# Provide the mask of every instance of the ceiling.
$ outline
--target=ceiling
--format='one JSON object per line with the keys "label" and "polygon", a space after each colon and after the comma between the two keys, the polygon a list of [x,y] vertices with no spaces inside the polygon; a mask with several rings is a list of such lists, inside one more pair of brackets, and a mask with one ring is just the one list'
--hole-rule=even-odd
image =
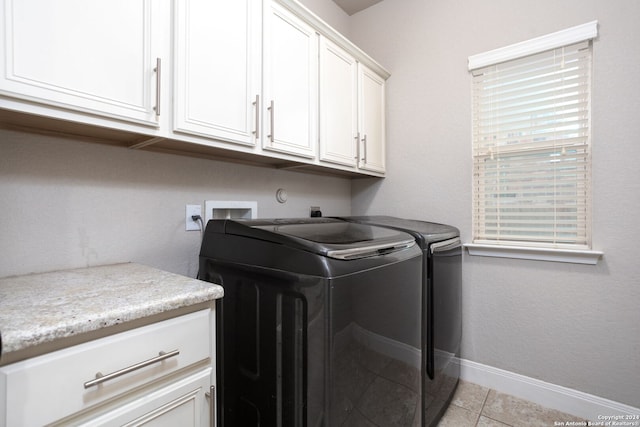
{"label": "ceiling", "polygon": [[352,15],[377,3],[383,0],[333,0],[336,4],[344,10],[348,15]]}

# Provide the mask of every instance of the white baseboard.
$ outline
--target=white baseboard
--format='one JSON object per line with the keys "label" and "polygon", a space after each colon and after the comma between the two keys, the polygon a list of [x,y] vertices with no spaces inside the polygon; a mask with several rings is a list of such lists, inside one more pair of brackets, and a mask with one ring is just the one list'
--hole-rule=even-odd
{"label": "white baseboard", "polygon": [[640,409],[624,404],[568,388],[489,366],[463,359],[459,359],[460,367],[460,379],[470,382],[536,403],[548,408],[554,409],[592,421],[602,421],[602,416],[625,415],[640,415]]}

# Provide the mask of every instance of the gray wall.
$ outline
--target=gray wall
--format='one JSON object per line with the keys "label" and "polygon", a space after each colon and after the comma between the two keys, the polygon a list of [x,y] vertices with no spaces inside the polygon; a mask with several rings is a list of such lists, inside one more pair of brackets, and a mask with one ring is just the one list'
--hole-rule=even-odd
{"label": "gray wall", "polygon": [[[137,262],[193,277],[198,271],[198,256],[201,234],[197,231],[185,232],[185,204],[203,204],[205,200],[256,200],[260,217],[308,216],[310,205],[319,205],[326,214],[349,215],[351,193],[350,180],[178,156],[129,150],[125,148],[80,142],[69,139],[0,130],[0,268],[0,277],[29,273],[123,262]],[[286,188],[289,197],[286,204],[279,204],[275,197],[277,188]]]}
{"label": "gray wall", "polygon": [[[64,138],[0,130],[0,277],[53,270],[121,262],[138,262],[193,277],[197,272],[197,258],[200,241],[200,232],[184,232],[185,204],[203,204],[205,200],[256,200],[260,218],[309,216],[309,206],[320,206],[325,215],[346,215],[350,214],[351,186],[349,179],[315,175],[177,156],[127,150],[123,148],[90,144]],[[348,17],[332,0],[304,0],[304,4],[322,16],[326,21],[344,34],[348,33]],[[275,198],[277,188],[286,188],[289,198],[286,204],[279,204]]]}
{"label": "gray wall", "polygon": [[350,27],[351,21],[349,16],[335,3],[331,0],[297,0],[347,38],[350,38]]}
{"label": "gray wall", "polygon": [[466,67],[468,56],[598,19],[600,34],[594,45],[593,126],[593,246],[606,254],[597,266],[465,256],[463,271],[463,358],[640,407],[640,263],[637,259],[640,230],[636,218],[640,208],[640,172],[636,162],[640,155],[640,80],[637,75],[640,68],[640,2],[633,0],[519,0],[386,0],[351,17],[351,39],[392,72],[387,88],[388,176],[384,181],[353,181],[353,214],[384,212],[457,225],[467,243],[471,238],[471,79]]}

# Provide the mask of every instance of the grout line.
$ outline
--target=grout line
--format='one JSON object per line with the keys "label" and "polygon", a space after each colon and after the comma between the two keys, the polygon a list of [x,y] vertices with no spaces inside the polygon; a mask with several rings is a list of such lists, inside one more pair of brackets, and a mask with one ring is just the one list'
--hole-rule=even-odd
{"label": "grout line", "polygon": [[489,389],[486,394],[484,398],[481,406],[480,411],[477,418],[475,426],[477,427],[478,426],[480,421],[480,417],[483,416],[484,407],[486,403],[490,389]]}
{"label": "grout line", "polygon": [[478,413],[477,416],[476,421],[474,425],[477,427],[479,423],[481,415],[481,413]]}
{"label": "grout line", "polygon": [[489,388],[484,398],[480,411],[480,415],[483,415],[484,410],[486,403],[487,402],[489,393],[493,390]]}
{"label": "grout line", "polygon": [[488,399],[488,396],[491,391],[495,391],[496,390],[492,389],[489,388],[483,402],[478,419],[476,423],[476,427],[478,426],[479,422],[479,418],[482,416],[493,421],[500,423],[506,426],[513,427],[511,424],[507,424],[506,422],[495,419],[483,413]]}

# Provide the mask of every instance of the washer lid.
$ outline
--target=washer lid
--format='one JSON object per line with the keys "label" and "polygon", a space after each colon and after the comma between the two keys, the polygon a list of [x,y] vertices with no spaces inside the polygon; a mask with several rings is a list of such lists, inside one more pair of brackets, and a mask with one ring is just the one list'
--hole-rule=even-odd
{"label": "washer lid", "polygon": [[[370,225],[349,222],[328,218],[253,220],[245,221],[223,220],[216,228],[226,234],[230,234],[268,241],[289,246],[328,257],[346,260],[382,255],[408,248],[415,245],[415,239],[410,235],[400,231]],[[209,222],[207,228],[216,226],[214,220]]]}
{"label": "washer lid", "polygon": [[389,216],[354,216],[350,217],[344,217],[345,220],[392,228],[410,233],[416,237],[422,245],[427,245],[434,242],[438,242],[454,238],[460,236],[459,230],[455,227],[443,224],[410,219],[406,219]]}

